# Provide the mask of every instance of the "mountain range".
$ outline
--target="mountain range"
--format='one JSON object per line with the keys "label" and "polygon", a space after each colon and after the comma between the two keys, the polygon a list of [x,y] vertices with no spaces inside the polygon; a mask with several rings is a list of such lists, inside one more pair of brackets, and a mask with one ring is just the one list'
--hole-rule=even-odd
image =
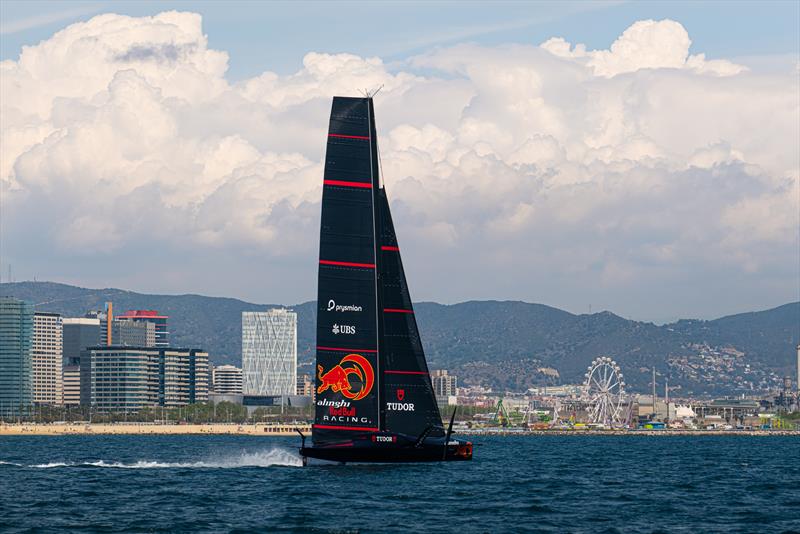
{"label": "mountain range", "polygon": [[[430,368],[444,368],[459,375],[459,386],[477,385],[518,392],[532,386],[582,382],[589,363],[598,356],[609,355],[619,364],[630,391],[648,391],[653,365],[657,369],[659,385],[668,378],[671,390],[687,394],[735,394],[779,386],[782,375],[795,375],[795,348],[800,341],[800,301],[767,310],[744,313],[711,320],[680,320],[666,326],[626,319],[609,312],[577,315],[545,305],[513,301],[473,301],[450,305],[427,302],[415,303],[416,315]],[[155,309],[168,316],[171,345],[201,347],[209,351],[212,362],[241,364],[241,312],[267,310],[281,305],[249,303],[238,299],[193,295],[166,295],[144,294],[118,289],[90,289],[50,282],[0,283],[0,295],[12,296],[34,303],[37,311],[49,311],[72,317],[83,316],[87,311],[101,309],[106,301],[112,301],[117,312],[132,309]],[[298,360],[302,371],[313,373],[316,303],[312,301],[290,306],[298,315]]]}

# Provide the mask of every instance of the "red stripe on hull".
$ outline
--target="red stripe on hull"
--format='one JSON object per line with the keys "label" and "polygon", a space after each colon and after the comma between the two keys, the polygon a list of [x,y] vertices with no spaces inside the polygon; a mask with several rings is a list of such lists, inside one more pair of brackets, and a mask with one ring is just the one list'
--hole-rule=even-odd
{"label": "red stripe on hull", "polygon": [[353,267],[366,268],[375,269],[375,264],[360,263],[346,262],[326,260],[318,260],[321,265],[343,266],[348,267]]}
{"label": "red stripe on hull", "polygon": [[412,375],[426,375],[430,374],[428,372],[418,371],[409,371],[389,370],[385,370],[384,373],[387,374],[391,374]]}
{"label": "red stripe on hull", "polygon": [[372,185],[371,183],[357,182],[350,181],[330,180],[323,180],[324,185],[338,186],[358,188],[371,189]]}
{"label": "red stripe on hull", "polygon": [[354,427],[346,426],[324,425],[319,425],[315,424],[312,428],[317,428],[329,430],[334,430],[357,431],[363,431],[367,432],[372,431],[378,431],[378,428],[366,427]]}
{"label": "red stripe on hull", "polygon": [[395,246],[381,246],[381,250],[388,251],[398,251],[399,253],[399,247]]}
{"label": "red stripe on hull", "polygon": [[364,140],[368,140],[371,139],[367,136],[346,135],[344,134],[330,134],[329,132],[328,136],[331,137],[336,138],[357,139]]}
{"label": "red stripe on hull", "polygon": [[376,349],[363,349],[345,348],[331,347],[317,346],[316,348],[319,350],[331,351],[350,352],[378,353]]}
{"label": "red stripe on hull", "polygon": [[413,310],[412,310],[388,308],[383,310],[386,313],[406,313],[410,314],[413,313]]}

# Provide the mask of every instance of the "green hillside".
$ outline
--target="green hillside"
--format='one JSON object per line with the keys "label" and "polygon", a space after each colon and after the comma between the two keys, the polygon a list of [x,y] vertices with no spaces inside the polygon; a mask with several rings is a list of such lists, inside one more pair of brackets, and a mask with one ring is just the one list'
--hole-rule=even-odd
{"label": "green hillside", "polygon": [[[450,305],[422,302],[414,305],[430,367],[451,369],[459,374],[462,385],[475,384],[519,391],[533,385],[580,382],[590,360],[600,355],[611,355],[621,366],[631,389],[647,391],[652,365],[657,366],[660,381],[667,375],[672,385],[687,393],[736,393],[747,390],[749,381],[771,384],[781,376],[793,373],[795,347],[800,341],[800,303],[791,303],[770,310],[733,315],[711,321],[683,320],[664,326],[624,319],[609,312],[576,315],[544,305],[509,301],[473,301]],[[132,309],[155,309],[168,315],[172,345],[206,348],[215,363],[240,363],[242,311],[266,310],[277,305],[248,303],[237,299],[188,295],[149,295],[114,289],[89,289],[47,282],[0,283],[0,294],[14,296],[36,304],[36,310],[59,312],[65,316],[81,316],[89,310],[102,309],[104,301],[113,301],[116,312]],[[315,302],[308,302],[291,306],[298,314],[298,339],[299,361],[304,370],[311,373],[315,332]]]}

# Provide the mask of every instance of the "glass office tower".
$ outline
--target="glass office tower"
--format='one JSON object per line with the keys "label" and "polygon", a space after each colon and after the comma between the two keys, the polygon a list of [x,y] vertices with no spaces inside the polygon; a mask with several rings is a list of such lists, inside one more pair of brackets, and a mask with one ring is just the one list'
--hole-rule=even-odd
{"label": "glass office tower", "polygon": [[12,297],[0,297],[0,417],[12,416],[21,412],[28,412],[32,403],[32,355],[33,321],[34,311],[32,305]]}

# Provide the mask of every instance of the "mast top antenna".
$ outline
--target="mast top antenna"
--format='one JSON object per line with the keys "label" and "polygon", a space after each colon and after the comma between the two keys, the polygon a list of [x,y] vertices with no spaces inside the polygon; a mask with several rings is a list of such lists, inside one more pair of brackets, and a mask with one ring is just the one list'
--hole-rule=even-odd
{"label": "mast top antenna", "polygon": [[370,90],[368,89],[359,90],[364,97],[367,98],[372,98],[378,94],[383,87],[385,85],[381,84],[380,86],[375,89]]}

